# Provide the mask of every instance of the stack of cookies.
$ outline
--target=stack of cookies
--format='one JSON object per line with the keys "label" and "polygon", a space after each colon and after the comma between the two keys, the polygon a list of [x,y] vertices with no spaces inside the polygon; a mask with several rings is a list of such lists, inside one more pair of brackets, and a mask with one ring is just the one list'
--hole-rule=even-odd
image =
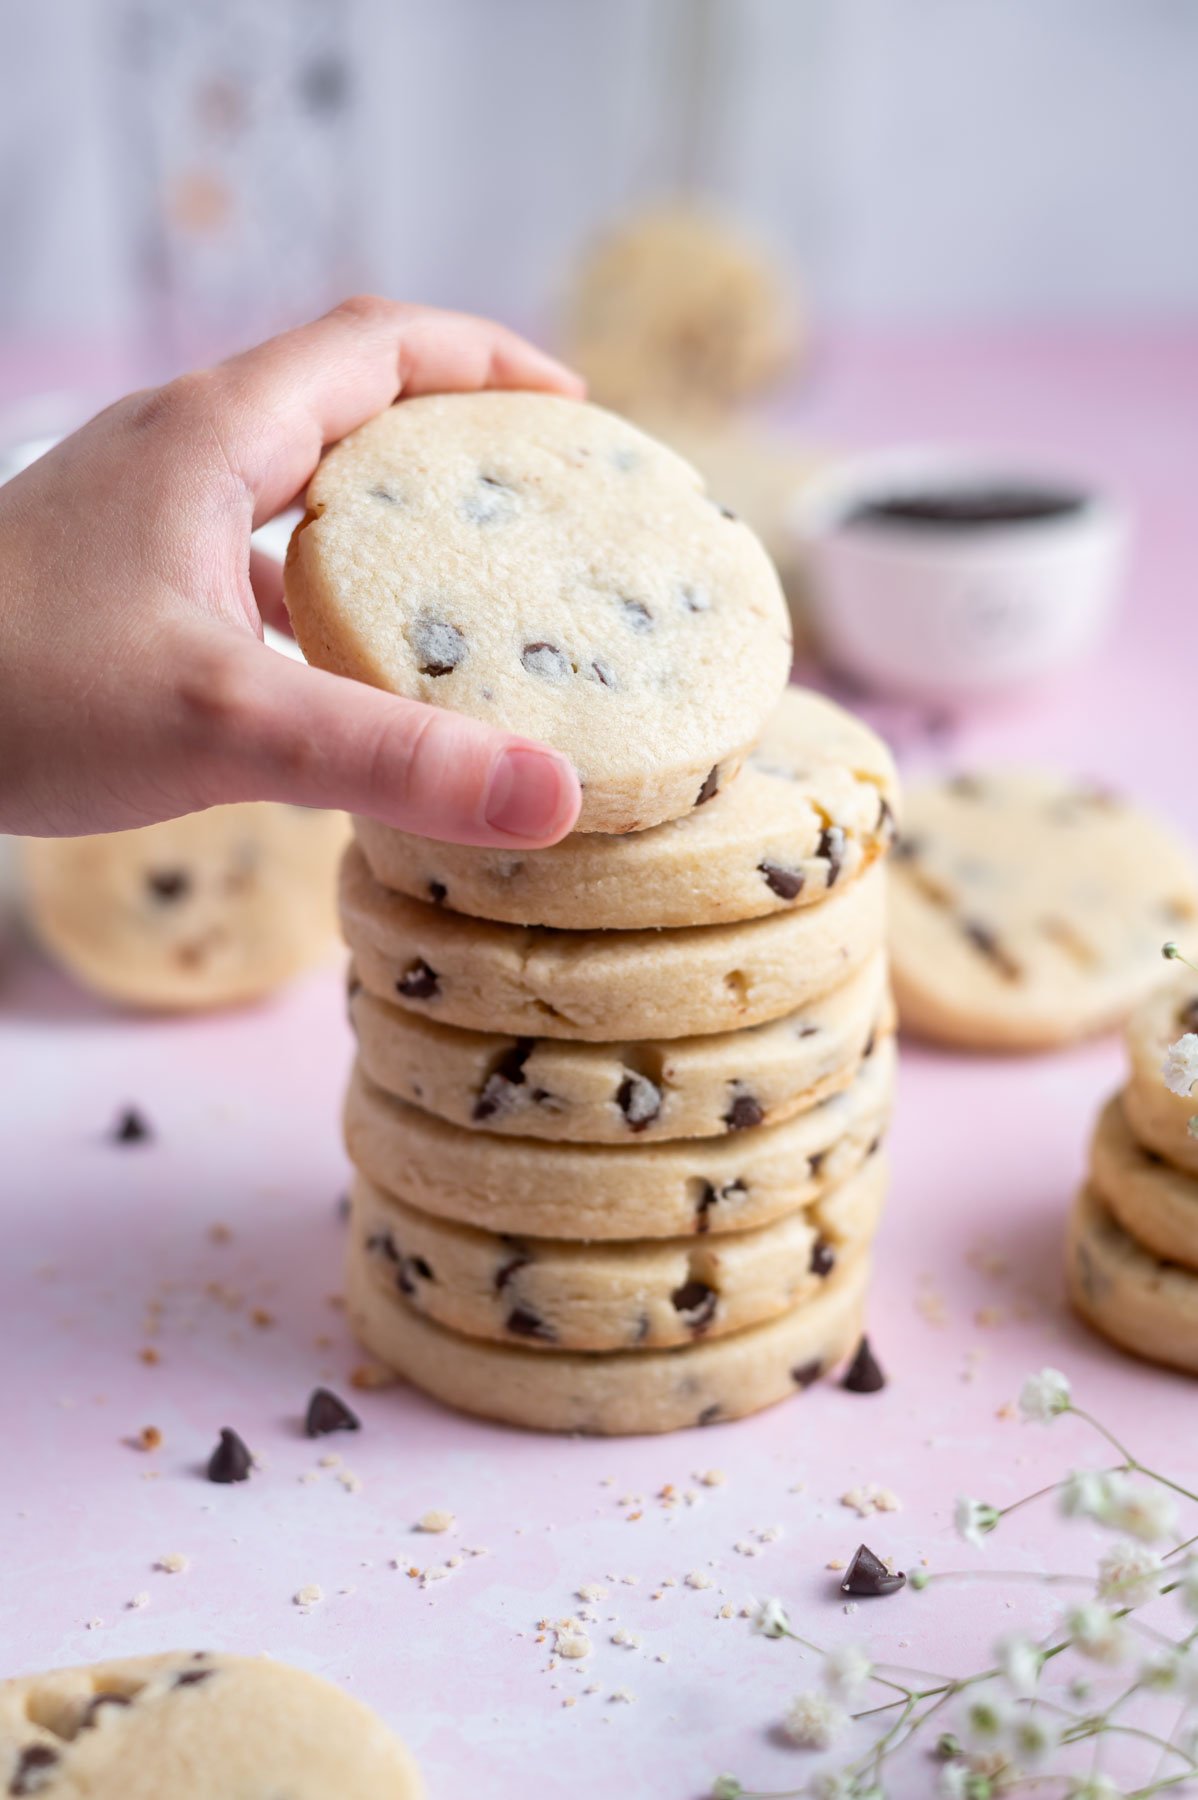
{"label": "stack of cookies", "polygon": [[1068,1278],[1073,1301],[1081,1315],[1116,1344],[1150,1360],[1198,1374],[1198,1139],[1190,1125],[1198,1110],[1198,1096],[1171,1092],[1162,1073],[1167,1051],[1179,1038],[1198,1031],[1198,977],[1186,981],[1170,985],[1140,1005],[1127,1026],[1130,1079],[1100,1113],[1091,1147],[1088,1180],[1074,1204],[1068,1242]]}
{"label": "stack of cookies", "polygon": [[751,532],[710,499],[690,466],[628,425],[594,408],[548,397],[495,394],[406,402],[344,442],[317,475],[289,564],[289,602],[304,651],[339,672],[526,731],[569,754],[584,783],[579,830],[548,850],[442,845],[360,818],[341,878],[342,925],[353,956],[350,1007],[360,1049],[345,1112],[355,1184],[348,1306],[371,1353],[449,1404],[530,1427],[589,1432],[661,1431],[745,1414],[805,1387],[858,1344],[874,1229],[882,1203],[895,1048],[886,966],[883,855],[894,831],[894,768],[878,739],[827,701],[784,687],[790,658],[785,609],[771,565]]}

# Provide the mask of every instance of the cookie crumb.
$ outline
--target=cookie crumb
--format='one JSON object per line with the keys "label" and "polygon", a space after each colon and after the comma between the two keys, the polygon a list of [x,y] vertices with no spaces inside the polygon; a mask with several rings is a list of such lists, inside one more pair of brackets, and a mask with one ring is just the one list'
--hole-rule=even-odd
{"label": "cookie crumb", "polygon": [[620,1627],[612,1634],[611,1642],[629,1649],[636,1649],[641,1647],[641,1639],[636,1633],[625,1627]]}
{"label": "cookie crumb", "polygon": [[375,1365],[362,1364],[354,1368],[349,1377],[350,1386],[359,1391],[374,1391],[386,1388],[397,1384],[399,1378],[392,1372]]}
{"label": "cookie crumb", "polygon": [[215,1245],[225,1245],[232,1241],[233,1237],[232,1229],[228,1225],[221,1222],[215,1222],[208,1229],[208,1240]]}
{"label": "cookie crumb", "polygon": [[724,1485],[727,1479],[726,1474],[722,1469],[714,1468],[695,1474],[694,1479],[704,1486],[709,1487],[716,1487]]}
{"label": "cookie crumb", "polygon": [[625,1688],[620,1688],[613,1691],[609,1697],[611,1702],[623,1703],[630,1704],[634,1702],[634,1696],[631,1691]]}
{"label": "cookie crumb", "polygon": [[304,1586],[293,1595],[293,1603],[298,1607],[306,1609],[322,1602],[325,1597],[323,1589],[317,1584],[312,1583]]}
{"label": "cookie crumb", "polygon": [[568,1660],[579,1660],[589,1655],[592,1649],[591,1640],[585,1632],[559,1629],[556,1634],[556,1650],[558,1655]]}
{"label": "cookie crumb", "polygon": [[417,1522],[416,1529],[428,1533],[438,1534],[450,1531],[456,1523],[455,1515],[451,1512],[439,1509],[431,1509],[423,1514]]}
{"label": "cookie crumb", "polygon": [[712,1579],[704,1570],[695,1570],[687,1574],[685,1578],[685,1584],[692,1589],[710,1589],[713,1585]]}
{"label": "cookie crumb", "polygon": [[145,1345],[138,1352],[138,1359],[147,1366],[157,1366],[161,1360],[160,1353],[151,1345]]}
{"label": "cookie crumb", "polygon": [[609,1593],[608,1589],[599,1584],[593,1583],[585,1583],[576,1590],[577,1597],[585,1603],[595,1603],[606,1599]]}
{"label": "cookie crumb", "polygon": [[150,1596],[148,1592],[143,1591],[133,1595],[126,1603],[126,1610],[138,1611],[143,1610],[150,1605]]}
{"label": "cookie crumb", "polygon": [[840,1504],[855,1511],[862,1519],[878,1512],[895,1512],[901,1509],[901,1503],[892,1490],[873,1483],[867,1483],[853,1488],[840,1495]]}
{"label": "cookie crumb", "polygon": [[180,1574],[186,1572],[191,1566],[190,1558],[186,1555],[176,1551],[160,1556],[155,1562],[153,1566],[156,1571],[172,1574]]}
{"label": "cookie crumb", "polygon": [[132,1447],[145,1452],[151,1452],[159,1448],[163,1441],[163,1435],[160,1429],[151,1425],[142,1427],[134,1439],[130,1440]]}

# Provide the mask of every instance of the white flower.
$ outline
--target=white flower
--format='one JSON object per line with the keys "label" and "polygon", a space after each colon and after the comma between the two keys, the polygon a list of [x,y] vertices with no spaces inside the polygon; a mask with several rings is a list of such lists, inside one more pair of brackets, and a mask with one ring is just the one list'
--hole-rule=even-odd
{"label": "white flower", "polygon": [[954,1525],[960,1537],[975,1547],[981,1548],[984,1536],[995,1530],[1000,1521],[1000,1514],[991,1504],[961,1495],[956,1501],[954,1511]]}
{"label": "white flower", "polygon": [[1003,1697],[983,1693],[970,1704],[965,1714],[962,1735],[975,1750],[989,1750],[999,1745],[1006,1735],[1011,1719],[1011,1710]]}
{"label": "white flower", "polygon": [[797,1694],[789,1705],[784,1721],[784,1730],[794,1743],[802,1747],[821,1750],[829,1748],[847,1725],[847,1715],[835,1701],[825,1694],[810,1691]]}
{"label": "white flower", "polygon": [[1059,1732],[1038,1712],[1025,1711],[1021,1713],[1012,1727],[1010,1741],[1014,1758],[1020,1769],[1029,1770],[1043,1766],[1051,1757],[1059,1744]]}
{"label": "white flower", "polygon": [[1068,1791],[1069,1800],[1125,1800],[1123,1790],[1116,1788],[1103,1774],[1095,1773],[1075,1781]]}
{"label": "white flower", "polygon": [[1183,1604],[1191,1614],[1198,1616],[1198,1558],[1191,1557],[1183,1567],[1179,1592]]}
{"label": "white flower", "polygon": [[848,1772],[826,1771],[814,1778],[807,1791],[812,1796],[812,1800],[858,1800],[859,1791],[852,1776]]}
{"label": "white flower", "polygon": [[1091,1471],[1072,1471],[1062,1486],[1059,1498],[1060,1509],[1066,1517],[1088,1517],[1104,1520],[1109,1501],[1110,1485],[1108,1475]]}
{"label": "white flower", "polygon": [[1170,1647],[1156,1653],[1147,1659],[1138,1672],[1138,1680],[1145,1687],[1159,1693],[1180,1694],[1189,1702],[1198,1701],[1198,1653],[1191,1649],[1181,1649]]}
{"label": "white flower", "polygon": [[1198,1078],[1198,1033],[1188,1032],[1167,1048],[1162,1065],[1162,1073],[1166,1087],[1178,1097],[1187,1097],[1193,1090]]}
{"label": "white flower", "polygon": [[1152,1543],[1176,1537],[1177,1508],[1173,1497],[1158,1487],[1133,1482],[1121,1475],[1115,1474],[1105,1479],[1105,1502],[1095,1516],[1114,1529],[1123,1531],[1145,1543]]}
{"label": "white flower", "polygon": [[1077,1650],[1092,1660],[1113,1665],[1123,1660],[1127,1646],[1126,1633],[1121,1625],[1106,1608],[1091,1604],[1075,1609],[1067,1618],[1067,1628]]}
{"label": "white flower", "polygon": [[1159,1594],[1161,1567],[1160,1557],[1146,1546],[1121,1539],[1100,1558],[1097,1592],[1100,1599],[1125,1606],[1137,1606],[1145,1604]]}
{"label": "white flower", "polygon": [[1041,1654],[1028,1638],[1017,1635],[1002,1639],[996,1647],[996,1660],[1006,1680],[1015,1693],[1024,1699],[1034,1694],[1041,1670]]}
{"label": "white flower", "polygon": [[789,1629],[789,1619],[781,1601],[775,1598],[768,1598],[757,1603],[752,1616],[752,1628],[757,1632],[769,1638],[779,1638],[785,1635]]}
{"label": "white flower", "polygon": [[958,1762],[951,1762],[940,1771],[939,1790],[945,1800],[966,1800],[967,1790],[967,1783],[971,1778],[971,1772],[965,1764]]}
{"label": "white flower", "polygon": [[872,1663],[866,1651],[858,1645],[848,1644],[826,1654],[823,1663],[823,1679],[825,1687],[838,1700],[846,1704],[854,1703],[872,1674]]}
{"label": "white flower", "polygon": [[742,1786],[736,1778],[729,1774],[721,1774],[714,1780],[711,1792],[712,1800],[737,1800],[743,1792]]}
{"label": "white flower", "polygon": [[1048,1423],[1057,1415],[1068,1410],[1071,1403],[1070,1383],[1064,1374],[1048,1366],[1025,1380],[1019,1399],[1020,1410],[1026,1421]]}

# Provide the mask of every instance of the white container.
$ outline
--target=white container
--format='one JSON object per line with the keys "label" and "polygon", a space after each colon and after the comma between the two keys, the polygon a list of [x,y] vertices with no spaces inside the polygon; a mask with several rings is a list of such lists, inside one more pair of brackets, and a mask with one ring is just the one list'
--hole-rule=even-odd
{"label": "white container", "polygon": [[[1112,617],[1125,561],[1129,522],[1122,505],[1073,479],[968,453],[932,449],[905,449],[844,459],[813,479],[797,498],[791,523],[806,556],[812,628],[829,662],[874,690],[920,700],[951,702],[1009,692],[1063,669],[1092,649]],[[868,502],[1010,488],[1076,495],[1079,504],[1052,517],[957,525],[851,519]]]}

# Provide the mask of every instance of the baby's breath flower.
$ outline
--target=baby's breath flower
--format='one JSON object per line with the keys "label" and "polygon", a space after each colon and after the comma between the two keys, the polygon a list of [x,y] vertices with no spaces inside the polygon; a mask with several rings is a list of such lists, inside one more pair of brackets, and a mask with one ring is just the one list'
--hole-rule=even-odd
{"label": "baby's breath flower", "polygon": [[1192,1557],[1184,1564],[1179,1591],[1183,1604],[1191,1614],[1198,1616],[1198,1558]]}
{"label": "baby's breath flower", "polygon": [[1121,1539],[1100,1558],[1097,1592],[1100,1599],[1128,1606],[1138,1606],[1146,1603],[1159,1594],[1161,1565],[1159,1556],[1146,1546]]}
{"label": "baby's breath flower", "polygon": [[1189,1703],[1198,1699],[1198,1655],[1191,1649],[1169,1647],[1156,1652],[1145,1661],[1139,1669],[1137,1678],[1140,1684],[1155,1692],[1167,1694],[1181,1694]]}
{"label": "baby's breath flower", "polygon": [[866,1651],[858,1645],[848,1643],[825,1655],[822,1673],[825,1687],[839,1701],[849,1705],[856,1700],[872,1674],[872,1664]]}
{"label": "baby's breath flower", "polygon": [[1060,1510],[1067,1517],[1086,1517],[1105,1519],[1109,1498],[1109,1478],[1104,1474],[1092,1471],[1072,1471],[1061,1486],[1059,1497]]}
{"label": "baby's breath flower", "polygon": [[1120,1623],[1106,1608],[1090,1603],[1078,1608],[1068,1615],[1067,1628],[1077,1650],[1094,1661],[1114,1665],[1122,1661],[1126,1653],[1127,1643],[1126,1633]]}
{"label": "baby's breath flower", "polygon": [[995,1792],[994,1782],[987,1773],[970,1768],[967,1764],[957,1762],[946,1765],[940,1772],[939,1791],[945,1800],[991,1800]]}
{"label": "baby's breath flower", "polygon": [[1026,1421],[1048,1423],[1059,1414],[1069,1410],[1071,1403],[1070,1383],[1064,1374],[1049,1366],[1025,1380],[1019,1399],[1020,1410]]}
{"label": "baby's breath flower", "polygon": [[794,1743],[802,1747],[821,1750],[829,1748],[842,1733],[847,1724],[847,1716],[843,1709],[828,1695],[812,1691],[797,1694],[789,1705],[784,1721],[784,1730]]}
{"label": "baby's breath flower", "polygon": [[1001,1519],[997,1509],[988,1503],[966,1496],[960,1496],[956,1501],[954,1511],[954,1524],[960,1538],[981,1549],[984,1536],[995,1530]]}
{"label": "baby's breath flower", "polygon": [[1198,1079],[1198,1033],[1188,1032],[1168,1047],[1162,1063],[1162,1073],[1166,1087],[1178,1097],[1190,1096]]}
{"label": "baby's breath flower", "polygon": [[1173,1498],[1159,1488],[1133,1482],[1123,1475],[1114,1474],[1105,1478],[1105,1497],[1102,1507],[1093,1515],[1112,1528],[1123,1531],[1145,1543],[1153,1543],[1176,1536],[1177,1509]]}
{"label": "baby's breath flower", "polygon": [[1016,1694],[1025,1699],[1035,1692],[1042,1664],[1041,1654],[1027,1637],[1014,1635],[1000,1641],[996,1647],[996,1659],[1005,1679]]}
{"label": "baby's breath flower", "polygon": [[721,1774],[714,1780],[711,1792],[712,1800],[736,1800],[743,1794],[743,1789],[738,1779],[730,1774]]}
{"label": "baby's breath flower", "polygon": [[997,1747],[1005,1738],[1011,1719],[1010,1708],[1004,1699],[996,1695],[982,1694],[969,1705],[964,1716],[963,1734],[972,1749],[987,1750]]}
{"label": "baby's breath flower", "polygon": [[835,1771],[825,1771],[814,1778],[807,1791],[812,1796],[812,1800],[859,1800],[862,1792],[857,1785],[854,1777],[847,1772]]}
{"label": "baby's breath flower", "polygon": [[1105,1776],[1100,1773],[1093,1773],[1088,1776],[1076,1780],[1068,1791],[1069,1800],[1125,1800],[1123,1790],[1119,1789]]}
{"label": "baby's breath flower", "polygon": [[1018,1767],[1023,1770],[1032,1770],[1043,1766],[1051,1757],[1059,1744],[1059,1734],[1039,1712],[1022,1711],[1011,1728],[1010,1741],[1012,1755]]}
{"label": "baby's breath flower", "polygon": [[769,1638],[779,1638],[785,1635],[789,1629],[789,1620],[782,1602],[776,1598],[767,1598],[757,1603],[752,1614],[752,1628],[757,1632]]}

